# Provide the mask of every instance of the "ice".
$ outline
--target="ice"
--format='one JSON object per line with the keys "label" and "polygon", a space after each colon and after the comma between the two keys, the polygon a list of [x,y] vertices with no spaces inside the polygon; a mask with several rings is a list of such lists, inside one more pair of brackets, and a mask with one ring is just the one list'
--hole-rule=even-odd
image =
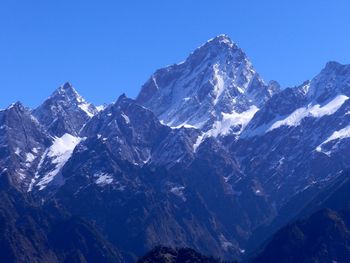
{"label": "ice", "polygon": [[[319,152],[323,152],[322,148],[322,146],[332,141],[339,140],[341,140],[345,138],[350,138],[350,125],[349,125],[344,128],[340,130],[336,131],[327,139],[316,148],[316,151]],[[328,155],[331,154],[331,151],[327,151],[329,152],[324,152],[324,153]]]}
{"label": "ice", "polygon": [[332,100],[326,104],[322,106],[318,104],[300,108],[296,110],[287,117],[285,119],[277,121],[271,125],[271,127],[266,131],[268,132],[281,127],[282,126],[298,126],[304,118],[309,117],[320,118],[327,115],[331,115],[338,111],[338,110],[344,103],[344,102],[348,100],[348,97],[344,95],[338,95]]}
{"label": "ice", "polygon": [[37,185],[40,187],[39,190],[43,190],[54,178],[59,172],[65,164],[70,158],[75,148],[79,143],[83,139],[78,137],[73,136],[67,133],[60,137],[55,137],[52,146],[48,150],[47,157],[51,158],[51,162],[55,165],[55,168],[48,173],[41,179]]}

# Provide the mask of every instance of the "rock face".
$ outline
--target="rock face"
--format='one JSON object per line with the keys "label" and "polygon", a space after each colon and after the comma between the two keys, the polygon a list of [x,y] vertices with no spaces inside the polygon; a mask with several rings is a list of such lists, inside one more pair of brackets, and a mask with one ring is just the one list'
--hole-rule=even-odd
{"label": "rock face", "polygon": [[44,129],[32,115],[29,110],[24,107],[21,103],[17,102],[4,110],[0,111],[0,171],[1,177],[13,187],[21,191],[25,191],[34,175],[40,159],[40,156],[50,144],[50,140],[49,136]]}
{"label": "rock face", "polygon": [[97,109],[91,104],[85,101],[75,90],[70,83],[66,83],[60,87],[41,105],[33,111],[33,114],[52,136],[60,137],[67,133],[77,136],[82,128],[90,118],[94,116],[97,112]]}
{"label": "rock face", "polygon": [[[280,90],[276,82],[265,83],[254,69],[244,52],[224,34],[209,41],[194,51],[184,62],[157,71],[143,87],[136,101],[121,95],[115,102],[98,110],[82,98],[69,83],[58,88],[38,109],[30,110],[17,103],[0,112],[0,188],[13,190],[27,198],[25,205],[38,207],[45,212],[48,207],[60,207],[62,213],[73,214],[95,224],[99,231],[85,232],[88,225],[77,223],[93,242],[95,234],[100,246],[118,248],[112,251],[99,250],[112,258],[116,255],[129,263],[156,246],[187,247],[229,260],[242,257],[271,237],[276,230],[304,213],[305,207],[314,212],[319,208],[333,208],[315,201],[322,193],[333,193],[336,185],[343,179],[342,171],[349,167],[350,135],[350,66],[329,62],[319,75],[297,87]],[[80,242],[62,250],[71,252]],[[85,250],[76,257],[81,258],[88,257]],[[67,227],[77,224],[68,220]],[[62,237],[62,229],[54,235]]]}
{"label": "rock face", "polygon": [[213,125],[226,125],[228,130],[232,128],[235,132],[239,132],[259,108],[274,94],[278,91],[278,85],[266,85],[255,70],[245,54],[227,35],[221,35],[209,41],[194,51],[184,62],[156,71],[143,87],[137,98],[137,102],[152,110],[166,125],[179,127],[183,126],[200,128],[205,131],[213,128]]}
{"label": "rock face", "polygon": [[[297,214],[299,214],[305,203],[309,201],[322,189],[338,178],[342,171],[350,165],[346,157],[349,150],[348,132],[350,103],[349,98],[349,84],[348,79],[350,75],[349,66],[332,62],[327,64],[325,68],[314,78],[298,87],[285,89],[269,100],[254,117],[240,136],[230,147],[240,161],[242,172],[258,179],[264,193],[268,193],[270,199],[275,205],[280,214],[272,225],[275,226],[268,232],[271,234],[286,223]],[[264,237],[268,236],[265,232]]]}

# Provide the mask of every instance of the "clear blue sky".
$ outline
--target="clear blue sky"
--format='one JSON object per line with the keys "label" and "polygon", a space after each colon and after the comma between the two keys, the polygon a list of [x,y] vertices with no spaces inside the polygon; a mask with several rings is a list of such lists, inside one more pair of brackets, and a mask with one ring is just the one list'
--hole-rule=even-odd
{"label": "clear blue sky", "polygon": [[201,0],[78,0],[0,0],[0,109],[19,99],[27,106],[35,107],[63,82],[70,81],[86,99],[96,104],[113,101],[124,91],[129,97],[135,97],[141,86],[156,69],[181,61],[195,48],[213,36],[224,33],[228,34],[248,55],[257,69],[265,80],[275,79],[285,86],[294,86],[312,77],[319,72],[327,61],[334,60],[344,63],[350,63],[350,1],[345,0]]}

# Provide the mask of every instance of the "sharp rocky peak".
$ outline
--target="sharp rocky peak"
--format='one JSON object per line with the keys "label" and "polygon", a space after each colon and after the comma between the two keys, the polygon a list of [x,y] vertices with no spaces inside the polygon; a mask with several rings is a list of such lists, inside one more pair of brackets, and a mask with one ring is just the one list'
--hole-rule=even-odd
{"label": "sharp rocky peak", "polygon": [[52,93],[52,95],[33,111],[33,115],[38,119],[43,126],[47,128],[51,135],[57,136],[61,136],[67,133],[74,135],[78,135],[81,129],[91,117],[97,114],[97,110],[95,106],[89,103],[82,97],[78,93],[71,84],[67,82]]}
{"label": "sharp rocky peak", "polygon": [[75,89],[72,85],[71,83],[67,82],[66,83],[62,85],[53,92],[49,99],[60,100],[64,100],[69,102],[73,102],[74,101],[79,103],[81,102],[85,102],[85,99],[80,96],[80,95]]}
{"label": "sharp rocky peak", "polygon": [[350,65],[346,65],[333,61],[329,61],[326,65],[322,71],[314,78],[310,82],[305,85],[307,89],[307,94],[308,98],[314,100],[318,102],[323,102],[337,95],[345,95],[350,97]]}
{"label": "sharp rocky peak", "polygon": [[350,69],[350,65],[348,65],[342,64],[336,61],[331,61],[327,62],[323,70],[323,72],[339,71],[339,70],[343,71],[344,70],[349,71]]}
{"label": "sharp rocky peak", "polygon": [[19,101],[16,102],[11,104],[4,110],[16,110],[21,112],[25,111],[25,106]]}
{"label": "sharp rocky peak", "polygon": [[232,41],[230,37],[224,34],[217,36],[209,40],[201,46],[196,49],[191,55],[196,55],[199,53],[203,52],[207,54],[216,55],[223,52],[238,52],[242,57],[246,57],[246,56],[243,51],[239,48],[237,44]]}
{"label": "sharp rocky peak", "polygon": [[221,121],[224,114],[241,113],[250,110],[253,105],[258,108],[263,104],[274,94],[278,91],[278,85],[267,85],[255,70],[244,52],[226,35],[220,35],[208,41],[203,45],[195,50],[184,62],[156,71],[144,85],[140,93],[137,98],[137,102],[150,109],[165,123],[171,126],[175,127],[183,125],[188,125],[207,130],[211,128],[215,121]]}

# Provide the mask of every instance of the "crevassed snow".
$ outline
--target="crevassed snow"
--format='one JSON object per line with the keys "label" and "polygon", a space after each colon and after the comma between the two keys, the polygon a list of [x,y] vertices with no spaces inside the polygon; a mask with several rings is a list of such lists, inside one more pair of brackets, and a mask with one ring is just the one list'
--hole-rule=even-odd
{"label": "crevassed snow", "polygon": [[304,118],[308,117],[312,117],[319,118],[324,116],[333,114],[343,105],[345,101],[349,99],[346,95],[338,95],[332,100],[328,103],[322,106],[322,107],[318,104],[306,107],[303,107],[296,110],[287,117],[285,119],[277,121],[271,125],[271,127],[266,131],[268,132],[278,128],[282,126],[298,126]]}
{"label": "crevassed snow", "polygon": [[[319,145],[316,149],[317,152],[322,152],[322,146],[332,141],[336,140],[340,140],[346,138],[350,138],[350,125],[349,125],[344,128],[338,131],[335,131],[329,138]],[[326,154],[330,154],[332,152],[325,152]]]}
{"label": "crevassed snow", "polygon": [[97,178],[95,181],[96,184],[99,185],[103,185],[101,186],[111,184],[113,181],[113,177],[111,175],[104,173],[99,173],[94,175],[94,177],[98,177]]}
{"label": "crevassed snow", "polygon": [[55,168],[44,176],[37,184],[40,188],[38,189],[41,190],[45,188],[49,182],[51,182],[54,178],[59,172],[71,156],[75,148],[79,143],[83,139],[78,137],[73,136],[68,133],[59,138],[55,136],[52,146],[48,149],[47,156],[52,159],[51,163],[55,165]]}

